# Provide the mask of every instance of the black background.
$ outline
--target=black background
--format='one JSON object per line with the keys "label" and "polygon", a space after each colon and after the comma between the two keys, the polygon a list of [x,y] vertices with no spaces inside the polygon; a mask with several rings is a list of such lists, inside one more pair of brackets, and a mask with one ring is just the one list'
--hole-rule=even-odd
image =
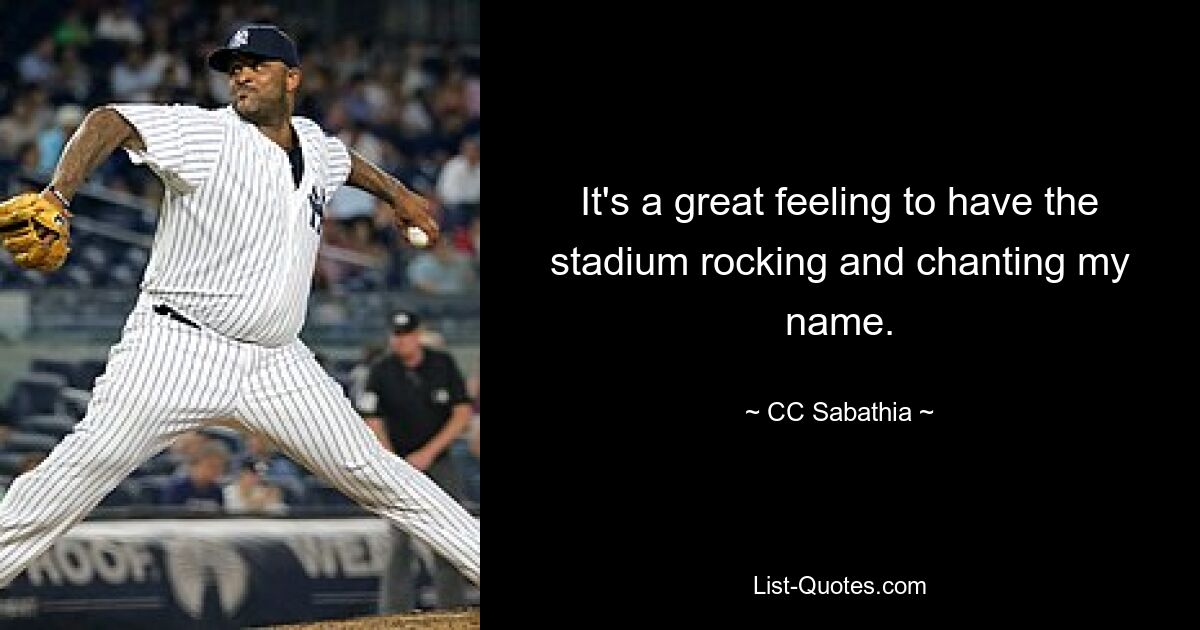
{"label": "black background", "polygon": [[[678,627],[797,625],[827,614],[847,623],[867,615],[1032,620],[1044,614],[1091,620],[1157,615],[1179,584],[1171,577],[1185,502],[1182,380],[1189,355],[1177,330],[1190,328],[1182,266],[1171,266],[1190,201],[1172,147],[1182,131],[1172,114],[1172,63],[1145,28],[1130,20],[1106,29],[1084,20],[995,22],[996,16],[943,15],[927,21],[734,12],[647,14],[614,8],[543,26],[538,37],[492,36],[501,94],[491,100],[502,173],[490,170],[492,241],[488,309],[492,412],[489,510],[490,601],[495,615],[548,628],[577,618],[606,627],[643,627],[647,620]],[[623,245],[641,252],[751,252],[759,246],[828,254],[827,281],[815,285],[802,278],[699,277],[555,278],[549,257],[575,248],[604,255]],[[883,225],[864,217],[702,217],[686,225],[637,211],[645,193],[747,193],[761,187],[768,215],[781,185],[795,192],[891,193],[893,217]],[[1066,279],[922,277],[912,272],[916,255],[940,247],[963,253],[1021,251],[1065,254]],[[936,411],[907,423],[776,423],[744,411],[793,400],[897,403]],[[925,580],[924,597],[753,595],[753,578]],[[880,313],[892,337],[787,337],[786,313]],[[1030,195],[1036,212],[1027,217],[945,217],[946,190]],[[904,277],[846,278],[836,274],[842,252],[893,252],[901,244],[907,253]],[[1100,198],[1100,213],[1091,217],[1044,217],[1041,193],[1050,185]],[[1078,277],[1075,259],[1080,252],[1132,254],[1123,282]],[[582,217],[581,198],[585,185],[630,195],[628,216]],[[931,218],[903,215],[904,188],[933,194],[940,208]]]}

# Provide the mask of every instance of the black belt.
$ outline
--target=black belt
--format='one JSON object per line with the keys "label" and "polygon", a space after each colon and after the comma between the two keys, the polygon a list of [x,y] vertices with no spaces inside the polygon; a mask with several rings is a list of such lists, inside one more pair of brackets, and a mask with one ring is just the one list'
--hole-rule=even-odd
{"label": "black belt", "polygon": [[164,315],[193,328],[199,329],[201,327],[192,321],[183,316],[173,309],[163,304],[153,305],[153,311],[159,315]]}

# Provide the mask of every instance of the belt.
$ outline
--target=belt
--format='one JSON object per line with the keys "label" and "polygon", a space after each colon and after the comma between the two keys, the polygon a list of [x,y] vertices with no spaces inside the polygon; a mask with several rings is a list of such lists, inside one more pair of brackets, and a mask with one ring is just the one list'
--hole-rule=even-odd
{"label": "belt", "polygon": [[199,325],[180,314],[170,307],[163,304],[158,304],[153,306],[153,312],[159,315],[165,315],[183,324],[193,328],[200,329]]}

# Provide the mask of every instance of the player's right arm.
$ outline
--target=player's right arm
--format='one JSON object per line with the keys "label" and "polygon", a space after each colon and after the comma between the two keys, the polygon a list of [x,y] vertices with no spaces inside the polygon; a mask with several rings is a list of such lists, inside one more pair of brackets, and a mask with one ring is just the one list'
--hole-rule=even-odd
{"label": "player's right arm", "polygon": [[92,110],[65,146],[51,181],[50,185],[67,200],[71,200],[86,177],[108,158],[116,148],[121,147],[136,150],[145,150],[145,145],[137,129],[111,107],[103,106]]}

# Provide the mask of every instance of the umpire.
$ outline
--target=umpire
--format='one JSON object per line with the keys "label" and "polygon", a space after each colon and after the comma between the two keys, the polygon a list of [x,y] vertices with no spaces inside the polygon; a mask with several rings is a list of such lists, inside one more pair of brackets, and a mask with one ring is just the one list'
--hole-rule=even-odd
{"label": "umpire", "polygon": [[[402,310],[392,315],[389,352],[372,365],[365,386],[356,401],[360,411],[383,445],[426,474],[460,503],[464,500],[464,481],[451,456],[450,447],[468,428],[473,412],[461,372],[451,354],[421,345],[419,333],[420,319],[412,311]],[[392,526],[392,553],[382,579],[379,609],[384,614],[408,612],[417,608],[415,555],[408,535]],[[465,607],[466,582],[452,565],[435,556],[433,577],[439,608]]]}

